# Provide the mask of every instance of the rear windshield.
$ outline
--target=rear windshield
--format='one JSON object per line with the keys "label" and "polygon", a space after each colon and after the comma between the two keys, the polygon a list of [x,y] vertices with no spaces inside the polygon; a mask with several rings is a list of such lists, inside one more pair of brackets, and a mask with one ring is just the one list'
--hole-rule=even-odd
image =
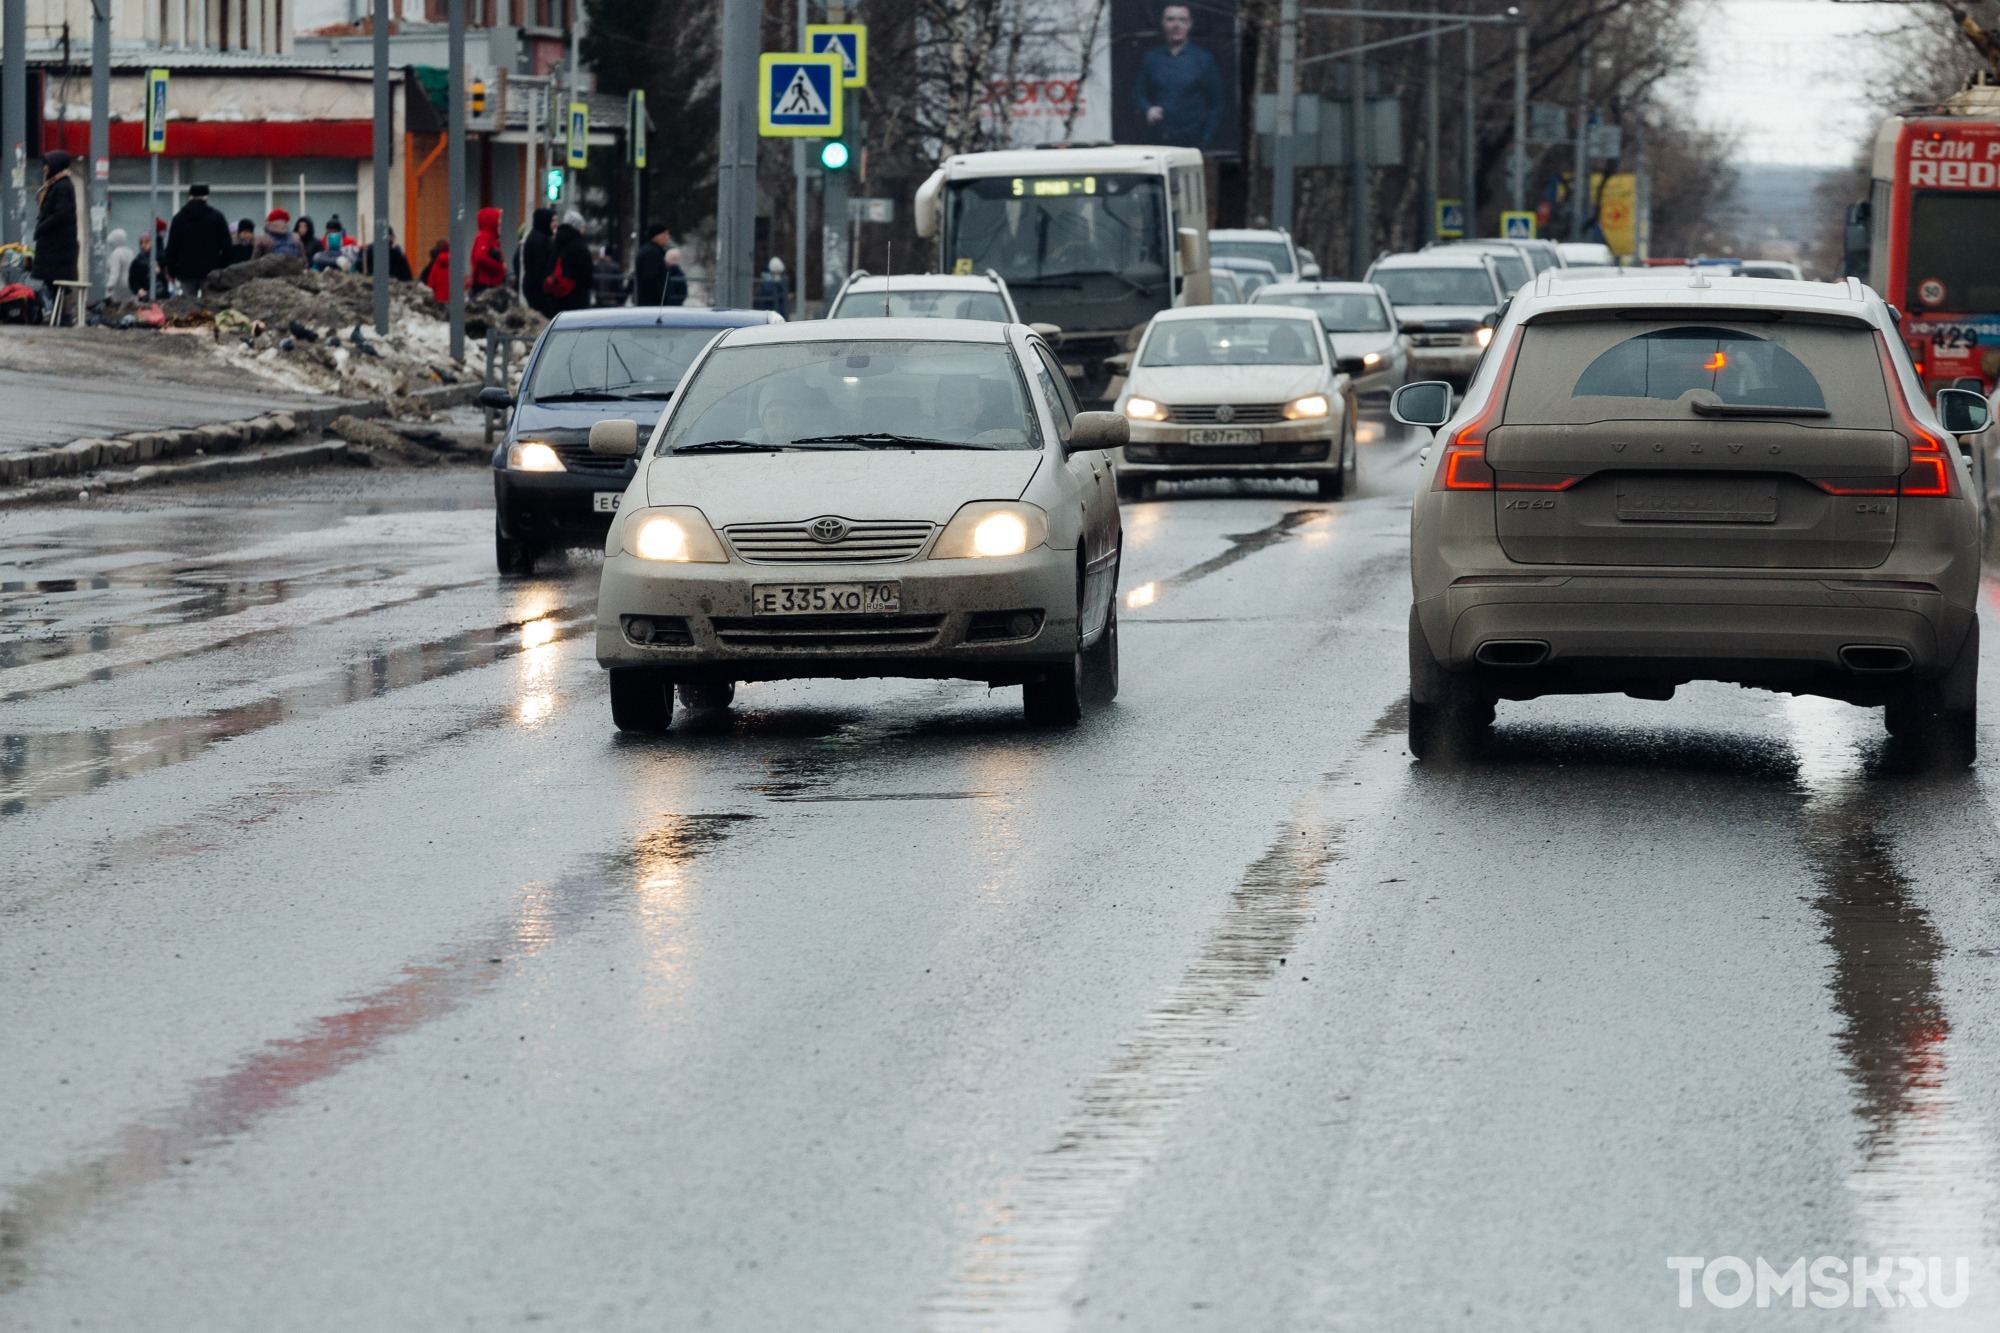
{"label": "rear windshield", "polygon": [[1532,272],[1526,258],[1518,253],[1494,253],[1489,256],[1501,278],[1506,294],[1511,295],[1531,280]]}
{"label": "rear windshield", "polygon": [[1282,305],[1309,309],[1318,314],[1323,327],[1330,333],[1385,332],[1391,327],[1380,299],[1368,293],[1293,292],[1258,293],[1257,304]]}
{"label": "rear windshield", "polygon": [[851,292],[842,299],[832,318],[903,317],[926,317],[980,320],[1005,323],[1010,321],[1007,310],[998,293],[972,290],[909,290],[894,287],[877,292]]}
{"label": "rear windshield", "polygon": [[1156,324],[1147,341],[1140,365],[1151,367],[1282,364],[1313,365],[1321,361],[1308,323],[1295,318],[1247,318],[1185,319]]}
{"label": "rear windshield", "polygon": [[1614,321],[1540,323],[1528,326],[1508,395],[1505,419],[1508,424],[1580,424],[1605,420],[1696,419],[1691,399],[1752,408],[1798,408],[1804,413],[1799,424],[1889,429],[1888,403],[1874,333],[1862,328],[1783,323],[1683,323]]}
{"label": "rear windshield", "polygon": [[1491,309],[1499,302],[1485,268],[1411,267],[1384,267],[1374,271],[1367,280],[1386,290],[1393,304],[1399,307],[1420,306],[1469,306]]}

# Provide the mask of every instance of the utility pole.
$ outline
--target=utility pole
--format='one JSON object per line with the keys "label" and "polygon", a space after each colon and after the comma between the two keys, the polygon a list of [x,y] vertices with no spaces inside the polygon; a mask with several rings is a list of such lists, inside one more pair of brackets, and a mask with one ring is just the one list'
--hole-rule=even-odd
{"label": "utility pole", "polygon": [[721,130],[718,169],[717,247],[715,256],[713,305],[718,308],[747,308],[753,304],[757,137],[756,122],[761,0],[722,0]]}
{"label": "utility pole", "polygon": [[[1422,231],[1427,240],[1434,242],[1441,239],[1437,232],[1437,218],[1440,193],[1441,126],[1440,85],[1441,72],[1440,39],[1437,27],[1433,25],[1428,30],[1425,39],[1424,133],[1426,146],[1424,172],[1425,198]],[[1431,0],[1429,8],[1434,14],[1437,10],[1437,0]]]}
{"label": "utility pole", "polygon": [[1463,30],[1464,99],[1463,112],[1463,174],[1464,238],[1469,239],[1478,236],[1478,186],[1477,182],[1478,144],[1477,140],[1476,27],[1468,23]]}
{"label": "utility pole", "polygon": [[1529,170],[1527,152],[1527,91],[1529,36],[1526,18],[1521,18],[1514,28],[1514,74],[1513,141],[1511,159],[1511,202],[1514,212],[1527,209],[1527,190]]}
{"label": "utility pole", "polygon": [[1298,29],[1299,19],[1298,0],[1281,0],[1273,153],[1272,226],[1289,232],[1293,221],[1296,162],[1295,142],[1296,130]]}
{"label": "utility pole", "polygon": [[1592,48],[1588,40],[1582,44],[1580,68],[1580,90],[1576,130],[1574,172],[1571,194],[1572,214],[1570,240],[1583,242],[1588,219],[1587,201],[1589,192],[1588,174],[1591,109],[1591,82]]}
{"label": "utility pole", "polygon": [[1651,165],[1643,118],[1637,118],[1634,127],[1636,157],[1634,245],[1636,259],[1642,262],[1650,257],[1652,187]]}
{"label": "utility pole", "polygon": [[[1349,136],[1351,216],[1350,223],[1350,280],[1359,281],[1367,269],[1371,251],[1369,182],[1370,146],[1365,55],[1361,49],[1365,41],[1365,21],[1358,13],[1350,22],[1353,47],[1349,60]],[[1351,7],[1358,11],[1363,8],[1365,0],[1353,0]]]}
{"label": "utility pole", "polygon": [[[793,168],[795,183],[795,256],[793,280],[795,317],[803,318],[806,303],[808,200],[808,145],[805,139],[794,139],[792,146]],[[806,28],[809,22],[809,0],[797,0],[797,51],[807,51]]]}
{"label": "utility pole", "polygon": [[0,240],[11,242],[23,239],[26,190],[26,117],[27,79],[25,59],[26,23],[26,0],[0,0],[0,88],[0,141],[7,155],[8,178],[6,182],[4,209],[0,209]]}
{"label": "utility pole", "polygon": [[466,0],[448,0],[448,65],[447,168],[448,208],[449,354],[454,361],[462,362],[465,354],[466,278],[470,271],[470,244],[466,236],[466,101],[465,72]]}
{"label": "utility pole", "polygon": [[377,336],[388,336],[390,317],[389,284],[390,277],[389,202],[391,140],[391,106],[388,75],[389,49],[390,0],[374,0],[371,22],[373,49],[373,127],[372,200],[373,292],[374,319]]}
{"label": "utility pole", "polygon": [[110,39],[111,0],[92,0],[92,68],[88,192],[91,237],[90,300],[94,303],[104,298],[110,278],[105,237],[108,216]]}

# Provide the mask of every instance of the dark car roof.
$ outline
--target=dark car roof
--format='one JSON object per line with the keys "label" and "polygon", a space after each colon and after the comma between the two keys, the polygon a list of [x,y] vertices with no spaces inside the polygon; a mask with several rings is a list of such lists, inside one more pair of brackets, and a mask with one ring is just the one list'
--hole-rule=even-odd
{"label": "dark car roof", "polygon": [[563,328],[645,327],[649,326],[729,328],[759,325],[769,322],[767,312],[752,310],[721,310],[666,306],[651,307],[606,307],[561,312],[551,324]]}

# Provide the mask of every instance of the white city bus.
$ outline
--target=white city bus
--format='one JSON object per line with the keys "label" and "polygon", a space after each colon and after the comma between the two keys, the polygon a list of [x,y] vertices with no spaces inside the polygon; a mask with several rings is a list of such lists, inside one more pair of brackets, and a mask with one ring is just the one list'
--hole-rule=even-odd
{"label": "white city bus", "polygon": [[1161,309],[1210,302],[1207,206],[1202,158],[1197,149],[1115,146],[1051,147],[953,155],[916,191],[915,223],[919,236],[938,240],[938,270],[947,273],[997,272],[1006,281],[1023,319],[1061,328],[1061,355],[1086,403],[1108,401],[1113,381],[1102,361],[1136,345],[1136,333]]}

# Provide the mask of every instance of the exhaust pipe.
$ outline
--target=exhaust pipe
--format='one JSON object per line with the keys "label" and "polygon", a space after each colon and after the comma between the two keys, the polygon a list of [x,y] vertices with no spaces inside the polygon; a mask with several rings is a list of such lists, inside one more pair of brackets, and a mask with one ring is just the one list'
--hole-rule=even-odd
{"label": "exhaust pipe", "polygon": [[1911,654],[1903,647],[1886,645],[1849,645],[1839,649],[1839,657],[1844,666],[1857,673],[1882,674],[1908,671],[1913,665]]}
{"label": "exhaust pipe", "polygon": [[1519,668],[1539,665],[1548,656],[1549,646],[1546,642],[1530,640],[1500,640],[1481,643],[1475,651],[1475,660],[1482,665],[1496,667]]}

